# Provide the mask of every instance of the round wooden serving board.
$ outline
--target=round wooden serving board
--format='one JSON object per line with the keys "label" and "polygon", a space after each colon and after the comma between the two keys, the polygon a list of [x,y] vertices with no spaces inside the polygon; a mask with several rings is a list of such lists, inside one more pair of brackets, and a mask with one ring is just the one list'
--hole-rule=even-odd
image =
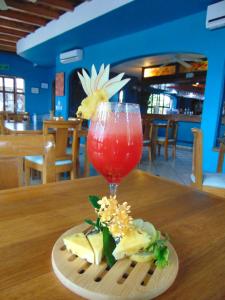
{"label": "round wooden serving board", "polygon": [[99,265],[91,264],[67,251],[63,243],[63,237],[74,233],[85,232],[90,226],[86,224],[81,224],[65,232],[56,242],[53,248],[52,255],[52,264],[54,272],[63,285],[75,293],[87,299],[94,300],[147,300],[152,299],[163,293],[171,286],[175,279],[178,272],[178,258],[175,250],[169,242],[168,245],[170,252],[169,261],[169,265],[163,269],[155,268],[154,264],[148,263],[136,263],[127,258],[116,262],[116,264],[110,269],[104,261]]}

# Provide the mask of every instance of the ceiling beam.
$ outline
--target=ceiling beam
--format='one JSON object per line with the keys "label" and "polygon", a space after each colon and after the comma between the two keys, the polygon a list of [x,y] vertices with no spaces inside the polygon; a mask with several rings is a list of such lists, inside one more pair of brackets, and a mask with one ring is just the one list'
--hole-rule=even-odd
{"label": "ceiling beam", "polygon": [[0,27],[14,29],[18,31],[20,31],[28,33],[35,31],[37,27],[32,25],[20,23],[21,22],[17,22],[6,20],[0,19]]}
{"label": "ceiling beam", "polygon": [[7,45],[1,45],[0,43],[0,51],[14,52],[15,54],[16,50],[16,46],[15,48],[6,46]]}
{"label": "ceiling beam", "polygon": [[26,2],[21,2],[14,0],[7,0],[7,6],[8,6],[10,10],[22,12],[24,12],[27,14],[38,16],[50,20],[56,19],[58,18],[60,14],[56,10],[45,7],[47,6],[38,5],[38,3],[34,4]]}
{"label": "ceiling beam", "polygon": [[38,0],[38,3],[41,4],[64,11],[69,11],[73,10],[75,5],[70,1],[68,0]]}
{"label": "ceiling beam", "polygon": [[25,32],[19,31],[12,29],[0,27],[0,33],[7,34],[7,35],[16,37],[21,38],[25,36],[26,34]]}
{"label": "ceiling beam", "polygon": [[28,14],[25,13],[12,11],[8,10],[9,11],[1,11],[0,14],[0,18],[3,19],[15,21],[20,22],[25,24],[29,24],[37,26],[43,26],[46,24],[47,20],[36,16],[32,16]]}
{"label": "ceiling beam", "polygon": [[6,41],[0,39],[0,44],[3,45],[10,47],[16,48],[16,42],[12,42]]}
{"label": "ceiling beam", "polygon": [[12,42],[17,42],[19,38],[19,37],[7,35],[8,34],[2,34],[0,31],[0,40],[2,40]]}

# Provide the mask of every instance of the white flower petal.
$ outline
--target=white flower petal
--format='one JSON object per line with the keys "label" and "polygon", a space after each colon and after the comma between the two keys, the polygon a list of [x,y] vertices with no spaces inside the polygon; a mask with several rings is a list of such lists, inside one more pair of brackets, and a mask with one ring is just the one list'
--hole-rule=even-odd
{"label": "white flower petal", "polygon": [[93,93],[95,90],[95,81],[97,77],[97,73],[96,69],[94,65],[92,65],[91,72],[91,88]]}
{"label": "white flower petal", "polygon": [[99,72],[96,78],[94,86],[95,90],[99,89],[98,88],[99,79],[100,79],[104,71],[104,64],[102,64],[100,68]]}
{"label": "white flower petal", "polygon": [[104,71],[99,79],[98,86],[97,84],[98,89],[101,89],[105,83],[107,83],[108,80],[109,82],[109,77],[110,65],[107,65]]}
{"label": "white flower petal", "polygon": [[103,85],[103,89],[104,88],[110,85],[111,84],[121,80],[125,73],[121,73],[116,76],[112,78]]}
{"label": "white flower petal", "polygon": [[105,88],[106,92],[110,99],[113,95],[114,95],[124,86],[128,83],[130,79],[128,78],[126,79],[121,80],[123,81],[118,81],[113,83],[106,87]]}
{"label": "white flower petal", "polygon": [[88,94],[88,96],[92,94],[91,84],[91,80],[89,76],[85,70],[83,68],[82,70],[83,75],[85,82],[86,87]]}
{"label": "white flower petal", "polygon": [[87,97],[88,96],[88,92],[86,86],[85,80],[82,75],[78,72],[77,73],[80,80],[85,93],[86,93]]}

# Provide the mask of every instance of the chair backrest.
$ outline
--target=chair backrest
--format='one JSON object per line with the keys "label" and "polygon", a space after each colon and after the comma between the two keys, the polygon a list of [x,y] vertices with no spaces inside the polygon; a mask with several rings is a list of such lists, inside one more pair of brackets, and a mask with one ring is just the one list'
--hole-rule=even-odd
{"label": "chair backrest", "polygon": [[5,112],[5,119],[9,121],[21,122],[25,120],[29,120],[29,114],[26,112],[21,112],[17,113],[11,112]]}
{"label": "chair backrest", "polygon": [[4,115],[2,114],[0,114],[0,135],[1,135],[5,134],[4,119]]}
{"label": "chair backrest", "polygon": [[177,121],[173,120],[168,120],[167,126],[166,129],[166,139],[172,139],[176,140],[177,138],[178,125]]}
{"label": "chair backrest", "polygon": [[149,125],[149,139],[151,143],[155,143],[153,142],[157,139],[158,133],[158,128],[154,122],[150,122]]}
{"label": "chair backrest", "polygon": [[219,154],[217,167],[217,171],[218,173],[222,173],[224,159],[225,149],[225,141],[223,137],[223,141],[220,144]]}
{"label": "chair backrest", "polygon": [[42,155],[44,157],[43,170],[43,183],[53,182],[56,180],[55,165],[55,146],[54,137],[50,135],[46,136],[39,135],[27,136],[21,135],[15,136],[9,135],[0,136],[0,189],[9,188],[21,186],[23,182],[23,157],[26,156]]}
{"label": "chair backrest", "polygon": [[[77,147],[78,139],[78,131],[81,127],[82,122],[80,118],[75,121],[53,120],[45,120],[43,123],[43,134],[45,135],[51,133],[53,133],[55,137],[56,151],[56,160],[61,160],[70,159],[73,161],[77,158],[78,152],[77,154],[78,145]],[[68,140],[71,135],[72,137],[72,154],[67,154],[67,150]]]}
{"label": "chair backrest", "polygon": [[192,175],[194,176],[194,180],[193,185],[200,189],[202,188],[203,173],[202,168],[202,149],[203,135],[201,130],[193,127],[192,132],[194,136],[193,150],[192,165]]}

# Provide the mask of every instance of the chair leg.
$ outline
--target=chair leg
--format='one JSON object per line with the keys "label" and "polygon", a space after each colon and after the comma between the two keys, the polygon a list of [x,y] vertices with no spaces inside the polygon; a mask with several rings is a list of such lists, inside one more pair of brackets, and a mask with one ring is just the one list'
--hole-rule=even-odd
{"label": "chair leg", "polygon": [[158,146],[158,156],[160,156],[161,145],[159,143]]}
{"label": "chair leg", "polygon": [[60,173],[57,173],[56,176],[56,181],[59,181],[60,179]]}
{"label": "chair leg", "polygon": [[24,170],[25,174],[25,184],[26,186],[30,185],[31,170],[27,164],[25,160]]}
{"label": "chair leg", "polygon": [[77,158],[76,163],[76,171],[75,169],[76,174],[76,178],[79,178],[81,176],[80,172],[81,174],[80,169],[80,162],[79,158]]}
{"label": "chair leg", "polygon": [[165,160],[168,160],[168,144],[165,144],[164,147],[165,148],[164,151],[165,149],[164,156]]}
{"label": "chair leg", "polygon": [[88,159],[88,157],[86,154],[84,165],[84,177],[88,177],[90,174],[90,163]]}
{"label": "chair leg", "polygon": [[70,178],[71,180],[77,178],[77,166],[74,166],[72,170],[70,172]]}
{"label": "chair leg", "polygon": [[174,144],[173,147],[172,154],[174,160],[176,157],[176,144]]}
{"label": "chair leg", "polygon": [[148,147],[148,153],[149,161],[152,161],[152,148],[150,144]]}

